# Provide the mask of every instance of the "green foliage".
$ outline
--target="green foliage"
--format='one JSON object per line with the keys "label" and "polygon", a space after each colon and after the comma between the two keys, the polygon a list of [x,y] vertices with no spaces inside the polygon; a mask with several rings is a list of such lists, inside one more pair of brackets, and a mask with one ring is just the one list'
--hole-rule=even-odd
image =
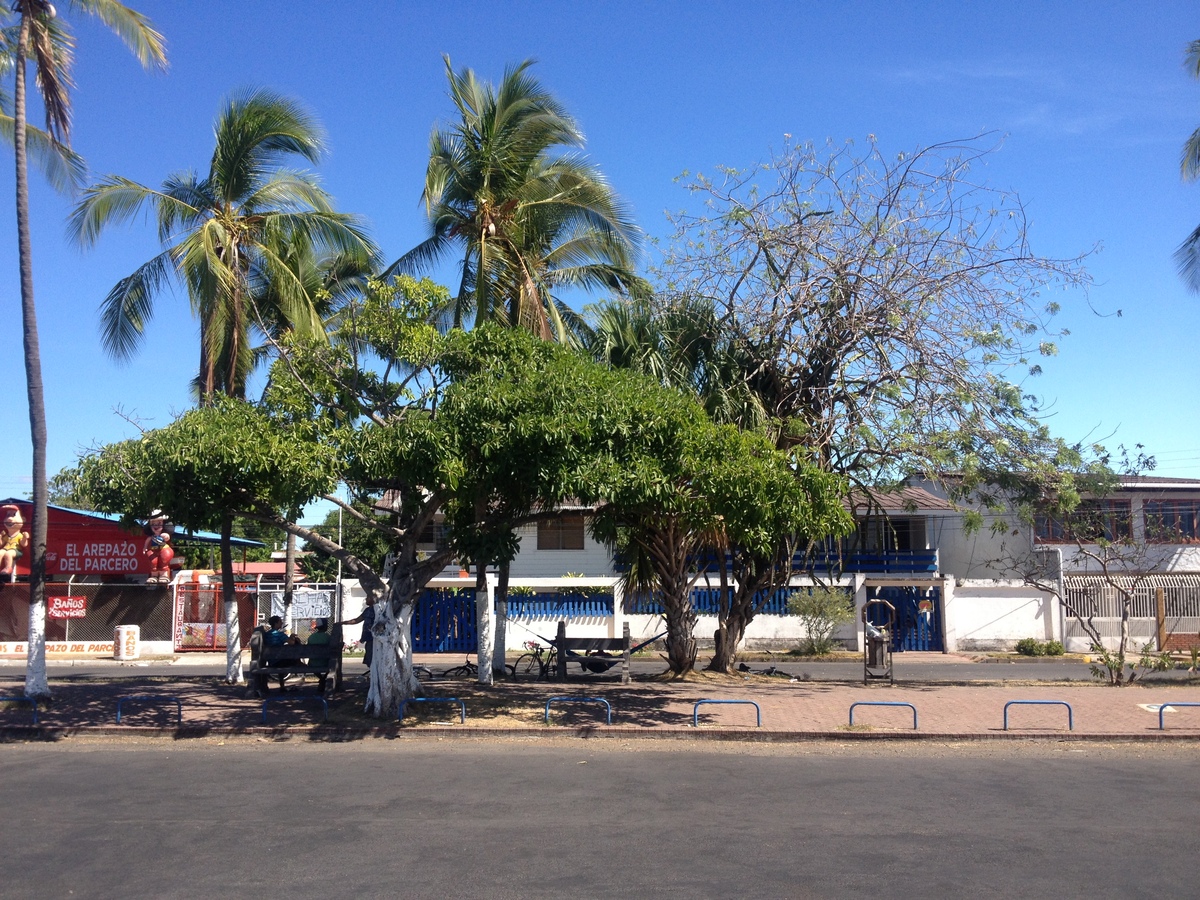
{"label": "green foliage", "polygon": [[1057,640],[1049,640],[1043,646],[1044,656],[1062,656],[1066,652],[1063,643]]}
{"label": "green foliage", "polygon": [[1091,647],[1091,652],[1096,659],[1089,666],[1093,678],[1118,686],[1132,684],[1148,672],[1168,671],[1174,667],[1174,662],[1168,652],[1156,652],[1152,642],[1147,642],[1139,649],[1136,662],[1130,661],[1123,652],[1107,650],[1103,645],[1094,643]]}
{"label": "green foliage", "polygon": [[1022,638],[1016,644],[1015,649],[1018,654],[1028,656],[1041,656],[1046,655],[1045,649],[1045,645],[1041,642],[1034,638]]}
{"label": "green foliage", "polygon": [[116,284],[101,304],[101,340],[105,349],[120,360],[128,358],[137,350],[157,298],[173,278],[185,287],[193,310],[200,318],[201,364],[197,382],[200,397],[207,400],[216,392],[244,398],[246,379],[259,358],[251,339],[255,333],[276,336],[292,328],[310,337],[324,338],[324,305],[339,283],[352,283],[371,267],[376,251],[357,217],[333,211],[332,202],[313,175],[294,169],[295,161],[316,162],[324,150],[324,134],[318,122],[294,101],[264,89],[234,94],[219,114],[215,127],[216,144],[206,176],[188,170],[169,175],[157,189],[111,174],[86,190],[69,221],[73,235],[84,247],[94,244],[108,225],[129,221],[147,207],[156,215],[163,251]]}
{"label": "green foliage", "polygon": [[219,529],[225,514],[259,509],[280,510],[298,508],[315,495],[331,490],[336,483],[338,465],[335,447],[317,439],[307,425],[280,426],[257,407],[241,401],[223,399],[212,406],[192,410],[164,428],[145,433],[141,438],[114,444],[82,460],[76,471],[76,484],[102,511],[136,517],[157,506],[167,510],[178,524],[191,529]]}
{"label": "green foliage", "polygon": [[833,635],[837,628],[854,620],[853,597],[849,592],[843,589],[818,586],[794,590],[788,598],[788,609],[791,614],[799,617],[805,629],[806,637],[801,648],[802,652],[809,655],[821,655],[829,653],[835,646]]}
{"label": "green foliage", "polygon": [[626,291],[641,281],[633,274],[633,261],[642,237],[626,209],[599,171],[577,153],[563,151],[583,145],[583,134],[567,111],[529,72],[532,60],[507,69],[499,86],[480,81],[471,69],[454,71],[447,56],[446,73],[458,118],[433,132],[423,196],[431,235],[392,267],[407,271],[418,270],[454,253],[461,259],[462,281],[453,303],[442,308],[441,322],[447,327],[463,327],[473,311],[476,325],[493,320],[564,342],[572,341],[582,325],[577,314],[553,294],[562,287]]}

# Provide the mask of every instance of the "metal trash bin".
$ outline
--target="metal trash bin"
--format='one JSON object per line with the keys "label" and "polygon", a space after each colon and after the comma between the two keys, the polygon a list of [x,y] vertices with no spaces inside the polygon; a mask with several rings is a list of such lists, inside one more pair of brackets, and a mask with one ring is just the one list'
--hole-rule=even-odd
{"label": "metal trash bin", "polygon": [[135,625],[116,626],[114,638],[114,658],[118,660],[137,660],[140,655],[140,627]]}

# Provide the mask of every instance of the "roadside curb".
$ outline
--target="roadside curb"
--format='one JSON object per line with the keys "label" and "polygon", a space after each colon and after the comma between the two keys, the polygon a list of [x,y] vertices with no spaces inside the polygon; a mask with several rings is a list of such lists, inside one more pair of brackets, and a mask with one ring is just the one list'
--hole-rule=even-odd
{"label": "roadside curb", "polygon": [[198,726],[166,727],[108,724],[63,726],[11,725],[0,727],[0,743],[41,741],[52,742],[77,737],[119,737],[181,740],[211,738],[265,738],[337,743],[372,739],[430,740],[496,738],[562,738],[622,740],[668,740],[705,742],[758,743],[892,742],[958,742],[969,743],[1015,741],[1095,743],[1171,743],[1200,741],[1200,733],[1166,732],[1128,733],[1086,733],[1031,731],[963,732],[868,731],[837,731],[809,732],[673,727],[644,728],[624,726],[548,726],[536,728],[495,728],[464,726],[430,727],[383,726],[368,728],[320,725],[266,726]]}

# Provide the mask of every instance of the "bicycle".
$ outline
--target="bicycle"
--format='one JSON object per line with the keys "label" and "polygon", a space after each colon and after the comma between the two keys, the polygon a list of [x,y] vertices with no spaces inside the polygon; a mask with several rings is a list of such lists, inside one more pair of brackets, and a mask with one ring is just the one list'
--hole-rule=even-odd
{"label": "bicycle", "polygon": [[[460,678],[464,677],[473,678],[477,678],[479,673],[477,664],[470,661],[470,655],[468,652],[463,664],[446,670],[442,674],[441,678]],[[506,664],[505,669],[509,674],[513,674],[513,666]]]}
{"label": "bicycle", "polygon": [[520,656],[512,667],[514,676],[528,675],[536,669],[538,680],[546,679],[552,673],[557,662],[557,650],[553,647],[546,647],[535,641],[526,641],[524,645],[527,651]]}

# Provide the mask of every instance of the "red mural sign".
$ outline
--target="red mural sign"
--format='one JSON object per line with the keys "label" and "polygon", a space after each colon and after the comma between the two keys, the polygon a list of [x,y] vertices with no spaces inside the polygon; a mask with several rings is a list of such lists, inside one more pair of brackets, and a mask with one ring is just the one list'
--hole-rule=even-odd
{"label": "red mural sign", "polygon": [[[113,521],[107,521],[97,516],[52,507],[49,511],[46,557],[46,570],[50,577],[72,576],[89,577],[146,574],[150,569],[150,559],[142,553],[145,538],[138,529],[128,530]],[[27,575],[30,556],[27,552],[18,562],[18,575]],[[27,502],[16,501],[28,523],[32,513]]]}
{"label": "red mural sign", "polygon": [[85,618],[86,614],[86,596],[49,596],[47,600],[47,617],[53,619]]}

